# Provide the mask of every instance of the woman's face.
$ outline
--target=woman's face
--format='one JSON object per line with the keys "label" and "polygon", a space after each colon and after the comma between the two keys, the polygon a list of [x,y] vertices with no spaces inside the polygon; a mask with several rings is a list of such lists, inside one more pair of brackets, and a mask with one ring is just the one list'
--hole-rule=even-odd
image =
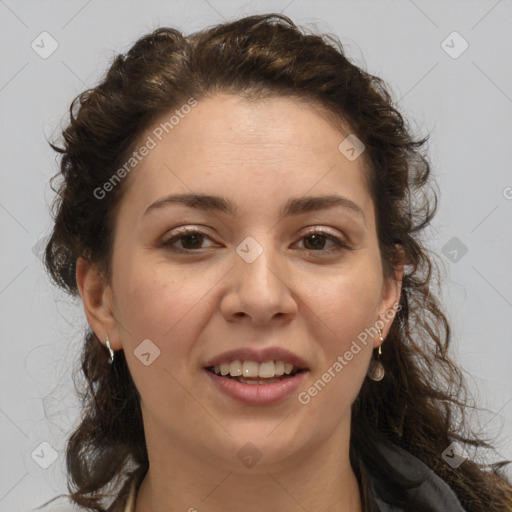
{"label": "woman's face", "polygon": [[[167,132],[157,129],[173,112],[161,117],[141,138],[139,143],[154,146],[132,172],[116,218],[111,285],[113,324],[105,327],[114,349],[124,349],[131,374],[140,393],[148,444],[158,443],[190,458],[241,472],[250,467],[246,455],[259,463],[252,469],[284,466],[331,443],[348,443],[351,406],[365,377],[373,348],[380,342],[372,327],[385,315],[384,338],[389,328],[390,311],[399,298],[399,283],[383,277],[376,231],[374,207],[366,181],[364,154],[354,159],[355,152],[338,147],[349,133],[340,133],[309,103],[291,98],[273,98],[253,103],[238,96],[221,95],[201,100]],[[281,361],[307,368],[294,377],[260,377],[261,384],[240,382],[233,376],[215,376],[206,366],[224,363],[217,371],[282,373]]]}

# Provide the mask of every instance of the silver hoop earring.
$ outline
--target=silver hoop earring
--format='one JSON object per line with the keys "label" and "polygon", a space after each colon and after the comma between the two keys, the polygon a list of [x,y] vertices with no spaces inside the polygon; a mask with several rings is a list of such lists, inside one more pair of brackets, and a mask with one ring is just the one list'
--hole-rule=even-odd
{"label": "silver hoop earring", "polygon": [[110,354],[109,363],[110,364],[112,364],[114,361],[114,352],[111,347],[110,342],[107,334],[106,345]]}
{"label": "silver hoop earring", "polygon": [[370,364],[368,371],[368,377],[372,380],[377,382],[382,380],[384,377],[386,372],[381,362],[380,361],[380,357],[382,353],[382,344],[384,340],[382,336],[382,333],[380,329],[378,329],[381,345],[379,346],[377,359],[373,359]]}

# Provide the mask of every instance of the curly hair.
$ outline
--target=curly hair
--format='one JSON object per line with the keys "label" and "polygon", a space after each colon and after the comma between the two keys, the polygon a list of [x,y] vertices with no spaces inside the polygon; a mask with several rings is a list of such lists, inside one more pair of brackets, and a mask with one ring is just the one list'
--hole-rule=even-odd
{"label": "curly hair", "polygon": [[[54,282],[71,294],[77,296],[76,259],[84,258],[98,266],[110,280],[114,221],[128,178],[109,191],[109,201],[102,201],[95,193],[131,155],[142,132],[163,114],[177,108],[192,96],[198,100],[223,92],[256,99],[273,96],[290,96],[313,101],[350,126],[353,133],[364,143],[368,165],[370,192],[375,205],[378,241],[385,272],[392,275],[399,259],[398,244],[405,265],[399,309],[388,335],[382,361],[387,371],[385,379],[378,383],[366,379],[352,408],[351,462],[359,482],[365,511],[374,511],[368,474],[374,475],[379,492],[391,503],[421,511],[421,504],[413,504],[405,491],[413,485],[392,469],[376,450],[377,442],[391,442],[416,456],[449,484],[468,512],[512,510],[512,487],[502,472],[504,463],[486,465],[468,459],[455,471],[440,456],[453,441],[475,448],[491,446],[471,432],[464,420],[469,401],[463,374],[448,354],[451,335],[448,319],[436,294],[439,272],[421,237],[435,214],[438,195],[423,148],[429,137],[415,138],[399,113],[384,82],[359,68],[346,58],[342,44],[335,36],[309,33],[281,14],[250,16],[185,36],[173,28],[161,28],[139,39],[128,52],[117,56],[100,84],[80,94],[71,104],[70,117],[60,145],[50,144],[61,155],[60,170],[52,180],[52,188],[57,194],[53,206],[54,229],[45,250],[45,265]],[[83,405],[81,422],[69,439],[67,447],[68,486],[75,504],[102,512],[102,500],[115,494],[123,477],[143,474],[149,466],[139,396],[121,349],[112,366],[107,365],[106,350],[92,331],[87,330],[81,358],[82,384],[75,383]]]}

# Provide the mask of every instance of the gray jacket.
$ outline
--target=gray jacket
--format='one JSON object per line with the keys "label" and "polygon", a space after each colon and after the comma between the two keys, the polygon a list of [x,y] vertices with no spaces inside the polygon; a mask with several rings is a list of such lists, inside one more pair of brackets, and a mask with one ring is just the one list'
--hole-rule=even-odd
{"label": "gray jacket", "polygon": [[[422,480],[422,484],[408,492],[413,495],[430,510],[433,512],[465,512],[465,511],[455,494],[445,481],[438,476],[427,466],[420,460],[404,450],[397,447],[396,446],[392,449],[381,446],[379,448],[390,464],[399,472],[412,480]],[[379,507],[380,512],[411,512],[384,503],[376,496],[376,501]]]}

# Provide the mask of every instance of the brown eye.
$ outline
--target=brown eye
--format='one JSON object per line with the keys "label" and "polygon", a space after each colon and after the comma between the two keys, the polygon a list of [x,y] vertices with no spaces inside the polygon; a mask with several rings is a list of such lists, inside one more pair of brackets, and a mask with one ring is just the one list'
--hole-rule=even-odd
{"label": "brown eye", "polygon": [[186,228],[180,231],[162,243],[162,245],[172,251],[184,253],[187,252],[196,252],[201,249],[208,248],[203,246],[204,241],[211,238],[204,233],[195,229]]}
{"label": "brown eye", "polygon": [[182,244],[182,248],[187,249],[195,249],[200,248],[202,242],[204,238],[204,235],[200,234],[191,234],[183,236],[182,236],[177,239],[180,239]]}
{"label": "brown eye", "polygon": [[311,235],[306,236],[308,237],[304,237],[304,240],[308,242],[304,244],[306,249],[311,250],[315,250],[322,249],[325,247],[326,239],[325,235],[313,234]]}
{"label": "brown eye", "polygon": [[[309,251],[324,252],[330,252],[340,250],[348,246],[338,238],[331,234],[321,230],[317,230],[317,231],[307,234],[300,239],[303,240],[304,249]],[[327,242],[330,242],[334,245],[329,248],[325,249]]]}

